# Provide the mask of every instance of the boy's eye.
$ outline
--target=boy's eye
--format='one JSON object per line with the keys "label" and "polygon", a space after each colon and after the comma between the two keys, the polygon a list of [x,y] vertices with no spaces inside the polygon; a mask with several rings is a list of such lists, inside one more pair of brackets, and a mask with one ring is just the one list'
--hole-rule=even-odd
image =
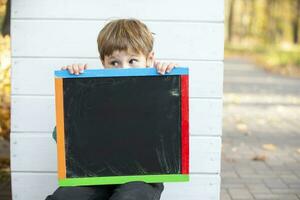
{"label": "boy's eye", "polygon": [[130,59],[129,63],[132,64],[134,64],[135,63],[139,61],[136,59]]}
{"label": "boy's eye", "polygon": [[118,66],[119,63],[116,61],[112,61],[109,63],[113,66]]}

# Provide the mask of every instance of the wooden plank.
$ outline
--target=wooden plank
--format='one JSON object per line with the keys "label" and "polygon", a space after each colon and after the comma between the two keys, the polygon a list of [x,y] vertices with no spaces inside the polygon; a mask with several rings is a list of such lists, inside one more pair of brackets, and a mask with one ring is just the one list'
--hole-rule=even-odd
{"label": "wooden plank", "polygon": [[[55,125],[55,102],[53,96],[12,96],[11,100],[12,106],[11,113],[12,111],[11,126],[12,132],[52,132],[53,128]],[[221,136],[222,104],[222,99],[211,99],[191,98],[190,101],[190,134],[195,135],[214,135]]]}
{"label": "wooden plank", "polygon": [[180,0],[166,0],[162,1],[156,0],[149,1],[143,0],[131,0],[130,3],[120,0],[101,1],[97,0],[78,1],[75,3],[71,0],[42,0],[44,1],[36,0],[16,0],[12,2],[12,19],[19,19],[29,18],[40,19],[59,19],[63,18],[68,19],[105,19],[113,17],[116,18],[133,17],[145,20],[180,20],[203,21],[223,21],[224,11],[224,5],[223,0],[212,0],[208,1],[188,0],[184,1]]}
{"label": "wooden plank", "polygon": [[172,200],[176,199],[185,200],[201,200],[199,199],[208,200],[219,200],[220,198],[219,193],[220,195],[220,176],[218,175],[200,175],[192,174],[189,183],[166,183],[165,186],[165,190],[162,194],[161,200]]}
{"label": "wooden plank", "polygon": [[[47,20],[12,20],[11,30],[12,32],[12,57],[49,57],[94,58],[98,58],[97,44],[96,41],[98,33],[104,25],[104,21],[89,21]],[[146,22],[151,31],[155,33],[155,41],[154,50],[158,58],[168,59],[199,60],[222,60],[224,51],[223,39],[223,32],[224,28],[222,23],[205,23],[169,22]]]}
{"label": "wooden plank", "polygon": [[11,173],[12,189],[12,194],[13,200],[42,200],[46,199],[47,195],[52,194],[55,190],[57,187],[57,174],[55,173],[44,173],[16,172],[18,173],[13,172]]}
{"label": "wooden plank", "polygon": [[195,135],[213,135],[220,136],[222,133],[222,99],[200,99],[196,98],[194,99],[190,99],[190,134]]}
{"label": "wooden plank", "polygon": [[[34,134],[30,133],[11,133],[11,168],[13,172],[31,171],[50,172],[57,172],[57,159],[56,144],[51,134],[47,134],[37,133]],[[190,139],[190,169],[191,173],[220,173],[220,163],[221,137],[206,137],[192,136]]]}
{"label": "wooden plank", "polygon": [[25,132],[52,132],[55,122],[55,102],[54,97],[42,96],[12,96],[11,99],[11,128],[12,132],[18,131]]}
{"label": "wooden plank", "polygon": [[[220,191],[220,177],[218,174],[214,175],[202,174],[192,174],[189,183],[165,183],[165,188],[162,194],[161,200],[172,200],[176,199],[185,200],[197,200],[201,199],[210,200],[218,200]],[[12,180],[13,200],[38,200],[45,199],[47,195],[52,194],[57,187],[57,175],[54,173],[36,173],[12,172]]]}
{"label": "wooden plank", "polygon": [[[47,59],[17,58],[13,59],[12,76],[12,95],[54,95],[54,70],[59,70],[61,66],[68,65],[75,63],[88,63],[90,69],[102,68],[98,59]],[[223,78],[223,63],[218,61],[173,61],[169,60],[165,62],[175,62],[182,66],[189,67],[190,73],[190,97],[222,97],[223,89],[222,90]]]}
{"label": "wooden plank", "polygon": [[32,134],[28,133],[22,134],[17,134],[11,133],[11,169],[13,172],[22,171],[28,171],[57,172],[57,152],[56,143],[51,134],[44,134],[40,133]]}

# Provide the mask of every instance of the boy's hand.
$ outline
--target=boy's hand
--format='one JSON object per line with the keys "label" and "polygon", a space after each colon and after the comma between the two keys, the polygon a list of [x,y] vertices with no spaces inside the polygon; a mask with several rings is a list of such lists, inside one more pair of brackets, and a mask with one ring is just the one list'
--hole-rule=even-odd
{"label": "boy's hand", "polygon": [[167,73],[171,72],[174,67],[179,65],[175,63],[163,63],[155,61],[154,64],[154,68],[156,68],[158,73],[162,74],[163,76],[166,72]]}
{"label": "boy's hand", "polygon": [[67,69],[71,75],[72,74],[79,75],[79,73],[83,73],[86,68],[87,70],[88,65],[87,67],[87,64],[81,65],[83,64],[71,64],[73,65],[69,65],[61,67],[61,70],[65,70]]}

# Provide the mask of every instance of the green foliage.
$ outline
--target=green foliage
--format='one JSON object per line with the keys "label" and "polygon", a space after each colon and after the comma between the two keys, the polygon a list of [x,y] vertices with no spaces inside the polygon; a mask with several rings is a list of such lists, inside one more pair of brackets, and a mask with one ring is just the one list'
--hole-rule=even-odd
{"label": "green foliage", "polygon": [[[300,0],[225,0],[226,9],[225,24],[226,29],[231,31],[226,31],[227,35],[226,34],[225,56],[236,55],[249,57],[271,70],[276,69],[280,70],[289,68],[291,74],[295,71],[300,71]],[[296,70],[290,70],[292,68]]]}
{"label": "green foliage", "polygon": [[290,65],[299,67],[300,69],[300,49],[299,47],[292,50],[283,50],[279,48],[277,49],[273,49],[275,48],[270,49],[266,52],[266,56],[267,62],[271,65],[275,65],[283,67]]}
{"label": "green foliage", "polygon": [[236,56],[249,58],[253,60],[260,65],[268,70],[273,71],[277,73],[288,75],[296,77],[300,77],[300,46],[296,45],[287,47],[283,47],[279,45],[259,45],[248,47],[250,46],[235,45],[226,43],[225,48],[225,56],[228,57]]}
{"label": "green foliage", "polygon": [[[295,43],[294,38],[296,33],[300,38],[300,0],[225,0],[225,19],[226,29],[231,30],[233,40],[230,42],[241,43],[246,42],[250,40],[257,43],[279,44],[284,41],[285,42]],[[226,39],[228,39],[228,33],[226,30]],[[230,7],[230,3],[234,3],[234,6]],[[228,18],[232,14],[233,18]],[[296,28],[298,32],[294,32]]]}

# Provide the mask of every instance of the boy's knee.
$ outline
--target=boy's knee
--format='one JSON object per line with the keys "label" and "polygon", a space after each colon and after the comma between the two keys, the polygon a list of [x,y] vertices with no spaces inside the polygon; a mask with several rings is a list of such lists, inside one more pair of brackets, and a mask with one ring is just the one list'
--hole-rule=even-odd
{"label": "boy's knee", "polygon": [[100,196],[103,199],[108,198],[109,193],[108,192],[105,188],[100,188],[89,186],[84,186],[80,187],[59,187],[52,195],[48,196],[46,200],[64,200],[68,199],[77,200],[84,200],[101,199]]}
{"label": "boy's knee", "polygon": [[162,183],[154,184],[150,184],[143,182],[138,182],[140,181],[136,182],[131,182],[124,184],[123,184],[116,188],[116,189],[110,200],[158,200],[160,199],[161,193],[163,190],[163,185]]}

